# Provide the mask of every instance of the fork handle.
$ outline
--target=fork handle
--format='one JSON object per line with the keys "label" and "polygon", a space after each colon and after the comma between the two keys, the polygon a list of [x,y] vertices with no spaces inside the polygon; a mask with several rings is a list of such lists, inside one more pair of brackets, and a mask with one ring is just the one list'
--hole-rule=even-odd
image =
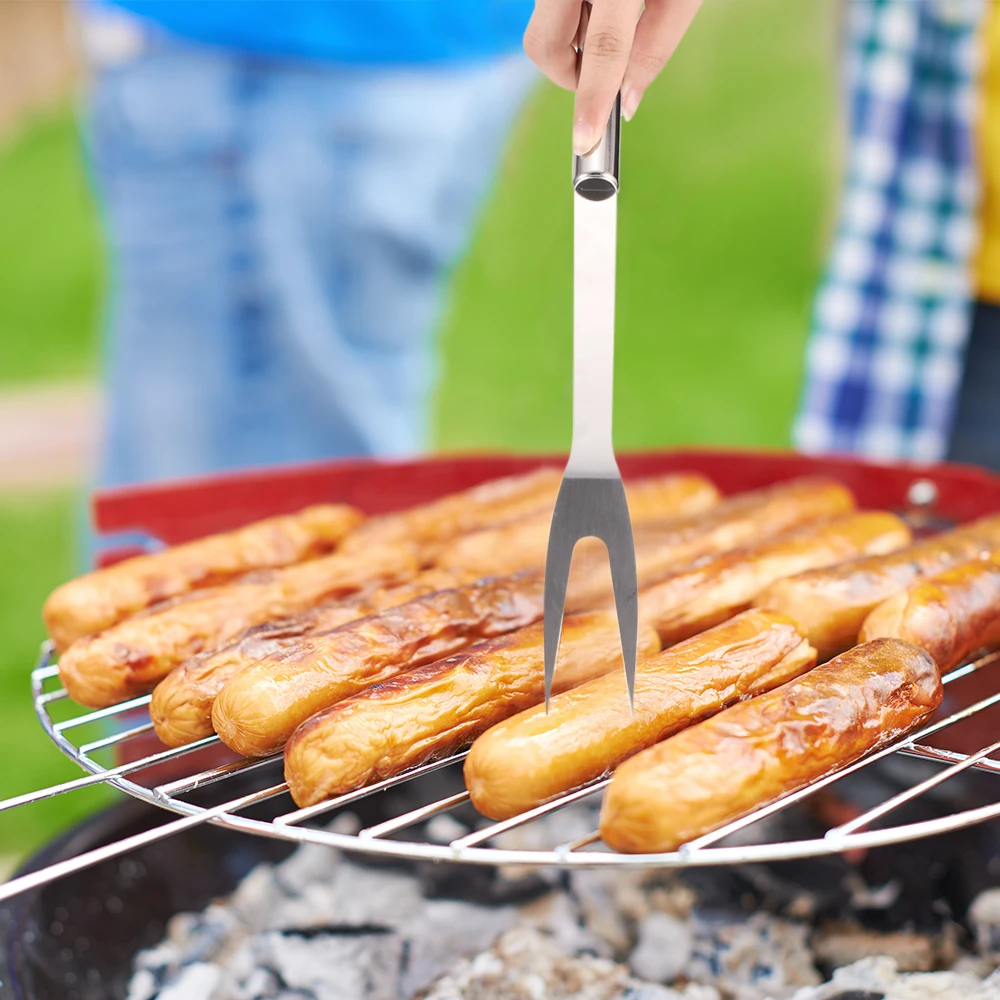
{"label": "fork handle", "polygon": [[572,442],[566,475],[589,477],[615,477],[619,475],[612,442],[614,345],[614,285],[617,206],[615,196],[596,203],[575,194],[574,257],[573,426]]}
{"label": "fork handle", "polygon": [[587,156],[574,158],[574,248],[573,439],[566,475],[579,477],[619,477],[612,442],[617,205],[618,179],[620,96],[616,100],[601,142]]}

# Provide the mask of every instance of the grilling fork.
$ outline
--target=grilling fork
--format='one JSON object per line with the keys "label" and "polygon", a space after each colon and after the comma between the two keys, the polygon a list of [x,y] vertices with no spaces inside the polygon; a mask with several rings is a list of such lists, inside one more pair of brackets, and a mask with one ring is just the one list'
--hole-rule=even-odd
{"label": "grilling fork", "polygon": [[[573,157],[574,254],[573,434],[570,454],[558,494],[549,533],[544,584],[544,641],[545,703],[547,711],[562,628],[568,578],[574,546],[583,537],[597,537],[605,543],[608,551],[629,699],[633,704],[638,630],[637,577],[633,534],[626,496],[612,444],[614,317],[620,106],[620,93],[600,141],[588,154]],[[584,3],[579,39],[581,52],[588,5]]]}

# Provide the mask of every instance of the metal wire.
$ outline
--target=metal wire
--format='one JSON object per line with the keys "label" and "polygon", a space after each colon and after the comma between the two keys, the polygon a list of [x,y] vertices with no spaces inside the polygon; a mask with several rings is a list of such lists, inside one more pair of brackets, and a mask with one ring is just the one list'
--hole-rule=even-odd
{"label": "metal wire", "polygon": [[[247,806],[288,794],[286,783],[274,783],[270,766],[279,763],[280,756],[219,764],[149,788],[130,779],[143,770],[219,744],[213,736],[186,747],[157,752],[109,769],[92,758],[94,751],[124,745],[151,731],[151,723],[135,717],[149,702],[140,698],[114,708],[84,713],[56,723],[49,714],[51,704],[66,697],[57,684],[51,646],[46,645],[32,677],[33,700],[40,723],[58,747],[89,774],[79,779],[0,802],[0,811],[100,782],[184,817],[0,887],[0,898],[202,822],[278,839],[322,844],[352,852],[404,858],[495,865],[513,864],[574,867],[682,867],[789,860],[886,845],[951,831],[1000,816],[1000,802],[922,821],[870,829],[871,824],[963,770],[1000,771],[1000,762],[989,758],[1000,749],[1000,742],[968,755],[927,746],[927,738],[1000,703],[1000,692],[936,722],[902,740],[818,780],[667,854],[617,855],[604,847],[595,831],[543,850],[488,846],[495,839],[537,822],[568,806],[602,793],[610,781],[606,777],[500,823],[486,823],[444,845],[400,836],[404,830],[419,830],[426,820],[467,803],[468,793],[460,792],[411,808],[353,835],[314,825],[362,800],[381,795],[465,759],[464,751],[304,809],[289,808],[269,821],[240,814]],[[747,843],[747,829],[842,778],[896,753],[941,763],[942,771],[885,800],[859,817],[818,837],[794,841]],[[238,775],[261,778],[262,790],[207,806],[193,804],[184,798],[191,792],[223,784]],[[88,722],[127,717],[131,726],[102,739],[76,745],[70,736]],[[946,685],[1000,661],[1000,651],[950,672],[943,680]],[[721,843],[736,832],[744,832],[737,847]]]}

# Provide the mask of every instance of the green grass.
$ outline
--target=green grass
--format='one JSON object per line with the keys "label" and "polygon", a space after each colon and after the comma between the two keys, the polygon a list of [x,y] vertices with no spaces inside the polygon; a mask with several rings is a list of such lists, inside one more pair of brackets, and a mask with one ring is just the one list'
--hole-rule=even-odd
{"label": "green grass", "polygon": [[[711,443],[762,446],[786,446],[797,400],[810,301],[821,261],[834,172],[834,48],[830,5],[791,0],[735,0],[704,5],[690,33],[622,135],[622,186],[619,215],[615,441],[620,449]],[[569,443],[571,396],[571,208],[569,157],[572,96],[546,84],[538,91],[517,131],[504,173],[483,215],[472,251],[456,271],[450,308],[442,333],[444,364],[437,411],[438,441],[446,449],[506,448],[565,449]]]}
{"label": "green grass", "polygon": [[0,149],[0,386],[29,380],[80,378],[95,374],[102,269],[97,218],[82,164],[82,156],[72,114],[66,109],[35,121],[23,135]]}
{"label": "green grass", "polygon": [[[37,723],[32,706],[29,676],[44,635],[40,614],[41,605],[51,589],[74,572],[74,540],[79,500],[71,492],[48,495],[0,499],[0,547],[4,570],[0,577],[0,761],[0,798],[79,776],[79,769],[62,756]],[[0,856],[20,856],[109,799],[109,793],[99,789],[87,789],[0,815]]]}

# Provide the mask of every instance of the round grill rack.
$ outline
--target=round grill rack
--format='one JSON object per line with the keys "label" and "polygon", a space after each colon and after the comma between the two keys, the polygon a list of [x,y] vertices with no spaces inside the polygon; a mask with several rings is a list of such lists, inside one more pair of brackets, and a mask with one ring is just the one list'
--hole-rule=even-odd
{"label": "round grill rack", "polygon": [[[350,835],[324,825],[362,800],[386,794],[435,771],[461,763],[465,752],[413,768],[399,775],[305,809],[296,809],[281,778],[281,755],[223,763],[148,787],[132,779],[153,767],[197,760],[200,753],[220,744],[214,735],[183,748],[160,750],[112,767],[98,762],[99,754],[137,743],[153,731],[148,715],[149,696],[95,712],[77,708],[58,684],[58,672],[47,644],[32,677],[33,699],[39,721],[56,745],[89,774],[82,778],[0,804],[3,809],[103,781],[129,795],[184,817],[132,838],[100,849],[87,859],[93,862],[202,822],[292,842],[318,844],[367,855],[467,864],[594,867],[680,867],[775,862],[883,846],[948,832],[1000,817],[1000,802],[920,821],[869,829],[871,825],[969,768],[1000,773],[1000,762],[990,758],[1000,750],[1000,740],[969,755],[932,747],[924,741],[1000,703],[999,692],[933,722],[916,732],[669,853],[624,855],[605,849],[595,830],[567,843],[554,843],[542,850],[503,847],[504,836],[576,803],[598,797],[611,779],[599,780],[504,822],[488,822],[449,843],[434,843],[405,833],[421,830],[425,821],[466,804],[468,793],[460,792],[432,800]],[[940,764],[939,770],[820,837],[772,842],[752,838],[753,826],[840,780],[896,753]],[[999,651],[950,672],[943,680],[947,686],[979,670],[998,670]],[[242,813],[264,802],[284,805],[288,808],[269,819],[250,818]],[[239,776],[260,786],[256,791],[226,798],[227,783]],[[87,742],[76,738],[94,723],[115,725],[113,734]],[[24,889],[64,873],[48,869],[22,877]],[[194,804],[187,796],[211,788],[212,802]],[[68,713],[57,721],[52,709],[67,706]],[[81,859],[71,859],[66,872],[82,866]],[[0,898],[10,894],[10,883],[0,887]]]}
{"label": "round grill rack", "polygon": [[[1000,741],[967,754],[931,746],[938,735],[1000,704],[1000,675],[986,687],[990,695],[956,711],[941,710],[924,728],[667,854],[623,855],[607,850],[594,830],[563,843],[568,824],[545,821],[579,803],[596,804],[610,779],[604,778],[500,824],[476,819],[464,790],[443,796],[433,772],[455,774],[466,754],[459,753],[305,809],[295,809],[282,778],[282,756],[218,763],[223,747],[215,736],[179,749],[165,749],[153,739],[147,697],[92,712],[73,704],[60,686],[51,647],[46,643],[31,679],[35,713],[55,745],[87,773],[74,780],[0,802],[2,811],[101,782],[177,816],[162,825],[0,885],[0,900],[205,822],[256,835],[388,858],[498,866],[617,867],[684,867],[776,862],[874,848],[954,831],[1000,817],[1000,785],[986,806],[955,809],[916,821],[899,818],[906,807],[955,776],[971,771],[1000,772]],[[496,476],[517,473],[537,466],[538,459],[494,456],[401,463],[333,464],[288,471],[269,471],[179,485],[113,492],[95,500],[96,520],[105,532],[140,528],[169,544],[275,513],[332,498],[354,502],[370,513],[416,504]],[[851,460],[727,452],[690,452],[624,456],[619,463],[626,477],[678,471],[701,471],[729,494],[801,475],[831,475],[851,487],[864,507],[923,509],[922,517],[941,528],[1000,508],[1000,481],[979,470],[955,466],[883,466]],[[844,824],[797,839],[773,839],[774,824],[762,823],[840,781],[888,758],[918,758],[928,765],[917,774],[907,767],[910,784]],[[988,682],[999,670],[1000,651],[951,671],[943,680],[949,686],[974,674]],[[475,827],[445,844],[427,822],[456,810]],[[376,823],[349,834],[338,818],[348,812],[379,817]],[[931,491],[927,499],[916,496],[918,485]],[[595,815],[582,809],[581,823]]]}

